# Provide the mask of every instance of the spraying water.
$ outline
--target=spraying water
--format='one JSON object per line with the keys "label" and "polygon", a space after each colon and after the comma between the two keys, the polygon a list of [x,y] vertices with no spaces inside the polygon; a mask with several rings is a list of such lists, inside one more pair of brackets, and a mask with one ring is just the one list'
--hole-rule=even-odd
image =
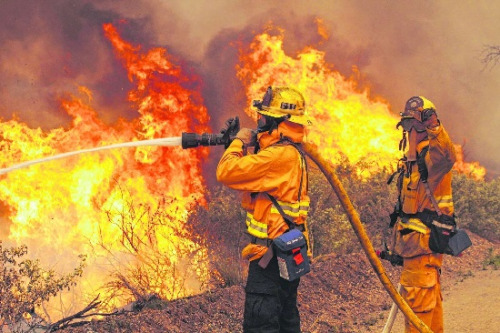
{"label": "spraying water", "polygon": [[25,162],[6,168],[0,169],[0,175],[19,169],[31,166],[32,165],[37,164],[81,154],[94,152],[111,149],[145,146],[182,146],[182,141],[181,137],[171,137],[169,138],[163,138],[147,140],[127,142],[123,143],[81,150],[64,153],[51,156],[30,161]]}

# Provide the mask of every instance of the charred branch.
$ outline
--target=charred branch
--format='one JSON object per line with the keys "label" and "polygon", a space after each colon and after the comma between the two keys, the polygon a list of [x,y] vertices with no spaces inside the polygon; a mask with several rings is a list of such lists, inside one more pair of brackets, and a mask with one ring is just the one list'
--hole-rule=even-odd
{"label": "charred branch", "polygon": [[110,313],[94,312],[102,302],[98,301],[99,295],[98,295],[83,309],[76,313],[70,316],[63,318],[58,321],[47,326],[39,326],[47,331],[45,331],[46,333],[53,332],[64,329],[68,327],[74,327],[84,325],[90,322],[89,320],[81,320],[86,318],[98,316],[106,317],[111,316],[120,315],[126,312],[131,312],[125,310],[115,311]]}
{"label": "charred branch", "polygon": [[483,51],[483,55],[482,62],[485,66],[486,67],[490,66],[493,67],[497,65],[500,61],[500,45],[487,45]]}

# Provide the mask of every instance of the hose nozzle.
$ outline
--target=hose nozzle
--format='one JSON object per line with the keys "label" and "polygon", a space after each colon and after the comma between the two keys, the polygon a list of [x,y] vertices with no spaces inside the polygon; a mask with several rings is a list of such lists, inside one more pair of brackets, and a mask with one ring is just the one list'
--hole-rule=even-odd
{"label": "hose nozzle", "polygon": [[193,133],[182,133],[182,148],[185,149],[190,148],[194,148],[200,146],[210,146],[223,145],[227,148],[240,129],[239,120],[238,116],[227,120],[224,128],[222,129],[220,134],[205,133],[201,134]]}
{"label": "hose nozzle", "polygon": [[200,146],[209,146],[224,145],[228,144],[228,141],[223,134],[219,134],[203,133],[201,135],[196,133],[189,133],[183,132],[181,140],[182,140],[182,148],[185,149],[190,148],[194,148]]}

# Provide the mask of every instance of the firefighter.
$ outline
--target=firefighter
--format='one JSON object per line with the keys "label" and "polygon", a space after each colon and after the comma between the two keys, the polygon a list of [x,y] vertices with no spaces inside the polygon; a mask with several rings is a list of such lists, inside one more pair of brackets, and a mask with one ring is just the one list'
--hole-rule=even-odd
{"label": "firefighter", "polygon": [[[400,161],[398,183],[399,195],[395,210],[391,217],[393,228],[393,251],[404,259],[400,280],[402,290],[401,294],[418,317],[435,333],[443,332],[443,316],[440,277],[443,254],[437,252],[429,247],[429,240],[431,232],[430,223],[444,218],[453,220],[454,212],[451,183],[452,179],[451,170],[456,158],[454,147],[447,133],[438,118],[434,104],[422,96],[414,96],[407,101],[398,126],[403,126],[403,138],[400,143],[400,149],[404,150],[407,144],[409,149]],[[404,332],[419,332],[416,328],[406,319]]]}
{"label": "firefighter", "polygon": [[[289,229],[283,217],[273,204],[268,194],[274,197],[285,213],[293,218],[293,224],[307,235],[306,219],[309,206],[307,170],[305,157],[299,148],[304,136],[305,126],[310,124],[309,118],[305,115],[305,103],[303,95],[298,91],[290,87],[269,87],[262,101],[253,101],[258,113],[258,127],[256,132],[243,127],[226,150],[218,164],[216,173],[218,181],[233,189],[242,191],[242,207],[247,212],[246,223],[249,241],[242,251],[242,256],[250,261],[247,279],[243,327],[243,332],[300,332],[300,318],[297,306],[297,291],[300,279],[288,281],[280,277],[277,259],[274,254],[265,266],[263,256],[270,251],[271,241]],[[255,152],[247,154],[246,147],[257,145]]]}

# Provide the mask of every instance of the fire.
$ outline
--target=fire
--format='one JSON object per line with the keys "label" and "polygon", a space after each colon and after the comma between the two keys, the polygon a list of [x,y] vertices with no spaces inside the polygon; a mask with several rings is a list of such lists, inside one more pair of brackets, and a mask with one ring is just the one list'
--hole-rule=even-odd
{"label": "fire", "polygon": [[[306,108],[314,122],[307,133],[307,141],[318,146],[323,157],[338,163],[345,156],[353,164],[363,162],[364,167],[360,167],[358,172],[367,176],[380,167],[386,166],[400,155],[397,144],[402,134],[394,130],[398,119],[390,113],[389,107],[384,101],[371,99],[368,90],[358,91],[354,78],[346,79],[324,60],[325,53],[308,46],[294,58],[285,54],[282,47],[284,33],[274,36],[266,32],[254,38],[248,54],[241,53],[241,65],[238,70],[238,75],[245,85],[248,97],[262,96],[267,86],[291,85],[299,89],[306,98]],[[255,118],[254,111],[249,108],[246,112]]]}
{"label": "fire", "polygon": [[[402,137],[401,130],[395,130],[399,117],[391,113],[390,105],[380,97],[371,97],[368,88],[360,89],[357,85],[355,77],[346,78],[325,61],[325,53],[310,46],[306,47],[294,57],[285,54],[283,49],[284,31],[279,29],[279,33],[273,35],[267,31],[255,37],[248,49],[240,48],[240,63],[237,67],[238,76],[245,86],[249,106],[252,99],[261,98],[268,86],[277,86],[286,85],[295,87],[303,93],[306,99],[306,112],[313,118],[313,124],[308,130],[306,141],[315,144],[324,158],[338,164],[345,158],[356,167],[358,175],[362,178],[368,177],[374,172],[383,168],[394,169],[397,161],[402,156],[398,144]],[[482,179],[485,170],[476,163],[467,163],[460,159],[455,167],[458,171],[477,170],[472,173]],[[318,33],[325,39],[329,37],[321,21],[318,21]],[[245,111],[251,118],[256,119],[255,111],[249,107]]]}
{"label": "fire", "polygon": [[477,162],[465,162],[464,157],[463,146],[456,144],[455,148],[457,159],[453,168],[458,172],[466,175],[477,180],[484,180],[486,173],[486,169]]}
{"label": "fire", "polygon": [[[76,257],[82,253],[89,255],[85,278],[81,286],[83,298],[103,294],[103,290],[96,291],[107,281],[108,275],[119,270],[122,277],[128,272],[139,283],[141,279],[149,281],[150,289],[141,292],[158,294],[168,299],[196,293],[207,279],[208,267],[205,250],[193,242],[182,228],[193,206],[203,202],[204,181],[200,172],[200,162],[208,153],[207,149],[185,150],[180,148],[142,147],[135,149],[121,149],[83,155],[36,165],[6,174],[0,183],[0,197],[5,207],[2,216],[2,223],[8,225],[8,231],[2,238],[20,244],[26,244],[37,257],[50,258],[50,263],[73,268]],[[129,99],[137,106],[139,117],[131,121],[121,119],[114,125],[105,124],[91,105],[93,93],[86,87],[80,87],[81,96],[72,96],[61,101],[62,109],[73,118],[69,126],[46,131],[30,128],[18,119],[0,122],[1,146],[0,166],[5,167],[21,162],[66,152],[131,141],[177,136],[183,131],[209,132],[207,125],[209,118],[197,85],[200,79],[186,74],[181,67],[172,62],[166,50],[158,48],[142,53],[139,47],[135,47],[122,40],[113,26],[108,24],[103,27],[118,56],[123,62],[135,87],[129,94]],[[195,277],[187,275],[190,263],[196,267]],[[127,300],[115,298],[110,304],[117,307]]]}
{"label": "fire", "polygon": [[[201,161],[208,156],[208,150],[203,148],[188,150],[177,148],[142,147],[134,149],[121,149],[83,155],[36,165],[3,175],[0,184],[0,196],[2,207],[2,238],[20,244],[26,244],[37,257],[45,257],[53,264],[74,267],[75,258],[82,253],[89,255],[85,279],[81,286],[83,297],[93,298],[111,272],[116,274],[121,282],[133,278],[135,282],[148,281],[145,293],[156,293],[168,299],[195,293],[208,278],[208,262],[205,249],[192,241],[183,227],[193,206],[204,202],[204,181],[200,172]],[[31,128],[18,119],[0,122],[0,167],[66,152],[131,141],[177,136],[182,132],[210,132],[208,125],[209,117],[201,96],[199,78],[186,73],[163,48],[155,48],[146,52],[122,39],[113,25],[107,24],[102,27],[117,55],[127,69],[130,81],[136,86],[129,94],[129,99],[137,108],[138,118],[128,121],[122,119],[112,126],[104,123],[92,106],[92,92],[86,87],[80,87],[80,96],[72,96],[61,101],[62,109],[73,118],[70,125],[46,131]],[[401,153],[397,147],[402,134],[394,128],[398,118],[390,112],[390,106],[383,99],[371,97],[368,89],[359,89],[354,78],[345,78],[325,61],[325,53],[308,46],[295,57],[286,56],[282,47],[284,31],[276,37],[266,32],[256,36],[248,50],[241,50],[238,76],[245,85],[249,106],[252,99],[262,96],[268,85],[291,85],[302,91],[306,97],[308,112],[315,121],[307,135],[307,141],[316,144],[324,157],[338,163],[345,158],[358,166],[358,174],[364,178],[383,167],[393,168]],[[456,166],[460,171],[483,170],[479,165],[459,161]],[[319,34],[328,39],[328,33],[318,20]],[[110,305],[120,306],[126,299],[114,298]],[[188,276],[190,264],[196,268],[196,275]],[[255,119],[255,112],[249,108],[245,111]]]}

